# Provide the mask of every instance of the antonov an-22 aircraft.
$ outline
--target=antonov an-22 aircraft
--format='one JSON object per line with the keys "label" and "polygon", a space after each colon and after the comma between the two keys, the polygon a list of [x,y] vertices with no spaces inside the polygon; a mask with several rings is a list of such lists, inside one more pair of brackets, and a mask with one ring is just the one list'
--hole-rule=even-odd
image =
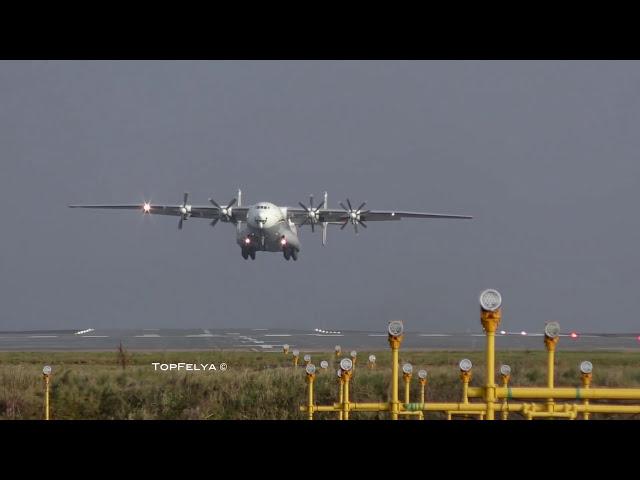
{"label": "antonov an-22 aircraft", "polygon": [[212,199],[208,199],[211,205],[198,206],[189,204],[188,200],[189,194],[185,192],[182,205],[162,205],[149,203],[131,204],[70,205],[69,208],[82,208],[138,210],[146,214],[153,214],[179,216],[178,228],[182,229],[184,221],[190,218],[201,218],[212,219],[211,226],[215,226],[219,222],[236,224],[237,242],[240,247],[243,258],[255,260],[256,251],[275,252],[282,252],[285,259],[297,260],[301,245],[297,232],[298,228],[308,223],[314,232],[316,225],[320,225],[322,230],[322,244],[326,245],[327,225],[332,224],[339,225],[342,231],[350,222],[358,235],[358,226],[367,227],[366,222],[399,220],[403,218],[437,218],[470,219],[469,216],[386,210],[363,210],[366,202],[354,209],[349,199],[345,203],[339,202],[341,209],[329,209],[327,201],[327,192],[324,192],[324,200],[317,206],[313,206],[313,196],[310,197],[309,207],[299,202],[301,208],[280,206],[267,202],[260,202],[244,208],[241,203],[241,193],[239,189],[237,198],[232,199],[226,206],[222,206]]}

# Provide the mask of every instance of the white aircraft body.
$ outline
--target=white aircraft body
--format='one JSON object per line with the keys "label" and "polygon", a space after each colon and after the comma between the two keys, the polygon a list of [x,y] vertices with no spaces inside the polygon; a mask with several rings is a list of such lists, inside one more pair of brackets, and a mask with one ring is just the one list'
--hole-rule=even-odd
{"label": "white aircraft body", "polygon": [[340,202],[341,209],[329,209],[327,201],[327,192],[324,192],[324,200],[314,208],[312,195],[309,206],[299,203],[301,208],[280,206],[264,201],[247,207],[241,205],[241,190],[238,195],[225,206],[221,206],[212,199],[208,199],[211,205],[196,206],[188,203],[189,194],[185,192],[182,205],[164,205],[148,203],[136,204],[69,205],[70,208],[138,210],[146,214],[170,215],[179,217],[178,229],[183,229],[183,222],[191,218],[203,218],[212,220],[211,225],[215,226],[218,222],[231,223],[236,226],[237,241],[244,259],[250,258],[255,260],[256,251],[281,252],[286,260],[297,260],[301,245],[298,235],[298,228],[308,223],[314,232],[316,225],[320,225],[322,230],[322,245],[326,244],[327,226],[331,224],[339,225],[342,231],[350,222],[358,235],[358,226],[367,227],[365,222],[376,221],[395,221],[405,218],[435,218],[470,219],[470,216],[388,210],[363,210],[366,202],[354,209],[348,198],[347,205]]}

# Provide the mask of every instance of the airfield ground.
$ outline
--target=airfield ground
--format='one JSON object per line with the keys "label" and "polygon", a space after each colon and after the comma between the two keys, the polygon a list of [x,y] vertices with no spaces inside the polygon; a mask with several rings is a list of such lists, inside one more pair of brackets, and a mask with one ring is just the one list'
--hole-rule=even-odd
{"label": "airfield ground", "polygon": [[[48,363],[54,368],[51,378],[51,415],[53,419],[304,419],[304,414],[297,409],[305,402],[305,376],[302,357],[298,367],[293,369],[291,355],[232,351],[216,352],[132,352],[126,354],[126,366],[122,368],[117,352],[0,352],[0,419],[41,419],[43,410],[43,393],[42,366]],[[556,358],[556,386],[577,386],[581,383],[577,365],[583,360],[589,360],[594,364],[593,387],[640,387],[640,352],[591,352],[559,351]],[[483,381],[483,351],[400,351],[401,363],[410,362],[415,369],[424,368],[430,373],[426,400],[459,401],[461,389],[457,364],[462,357],[470,358],[474,364],[472,385],[480,386]],[[360,402],[386,401],[390,383],[390,351],[360,351],[351,390],[351,398]],[[545,351],[497,351],[496,366],[507,362],[512,368],[511,386],[545,386]],[[319,405],[336,402],[338,385],[336,379],[337,360],[331,352],[313,353],[312,362],[318,365],[322,359],[330,361],[329,369],[319,372],[316,381],[316,400]],[[217,370],[194,371],[180,370],[163,371],[161,365],[154,367],[153,363],[215,364]],[[384,414],[358,413],[352,415],[353,419],[387,418]],[[369,370],[365,361],[372,352],[377,356],[376,369]],[[415,375],[412,384],[412,401],[418,398],[419,386]],[[316,419],[334,419],[335,413],[319,413]],[[432,413],[426,419],[441,419],[444,415]],[[598,413],[593,419],[615,418]],[[226,371],[219,369],[222,362],[228,366]],[[636,418],[640,416],[628,415],[620,418]]]}

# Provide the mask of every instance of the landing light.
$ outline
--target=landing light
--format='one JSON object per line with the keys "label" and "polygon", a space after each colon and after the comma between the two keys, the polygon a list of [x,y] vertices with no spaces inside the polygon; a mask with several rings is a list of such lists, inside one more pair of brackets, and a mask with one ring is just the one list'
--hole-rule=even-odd
{"label": "landing light", "polygon": [[570,335],[571,338],[574,339],[578,338],[578,336],[577,332],[573,331],[575,332],[571,332]]}
{"label": "landing light", "polygon": [[521,331],[520,334],[524,336],[528,334],[527,333],[526,331]]}
{"label": "landing light", "polygon": [[282,238],[280,242],[283,246],[287,244],[287,242],[286,238]]}
{"label": "landing light", "polygon": [[247,244],[247,245],[251,243],[251,239],[247,237],[246,239],[245,237],[245,244]]}
{"label": "landing light", "polygon": [[152,206],[148,203],[144,203],[143,208],[144,212],[147,213],[150,211],[151,207]]}
{"label": "landing light", "polygon": [[506,335],[507,332],[505,330],[501,330],[500,333],[502,335]]}

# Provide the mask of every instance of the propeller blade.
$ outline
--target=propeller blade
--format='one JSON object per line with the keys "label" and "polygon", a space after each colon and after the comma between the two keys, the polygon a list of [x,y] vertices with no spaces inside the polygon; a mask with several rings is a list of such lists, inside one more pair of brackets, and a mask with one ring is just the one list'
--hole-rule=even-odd
{"label": "propeller blade", "polygon": [[359,222],[362,227],[367,228],[367,225],[363,222],[365,221],[360,220]]}
{"label": "propeller blade", "polygon": [[310,198],[310,208],[313,209],[313,195],[310,195],[309,200]]}
{"label": "propeller blade", "polygon": [[311,225],[311,229],[314,234],[315,229],[314,231],[314,223],[316,222],[312,222]]}
{"label": "propeller blade", "polygon": [[221,209],[220,205],[214,200],[211,198],[209,198],[209,202],[213,205],[219,209]]}
{"label": "propeller blade", "polygon": [[350,210],[352,211],[353,209],[349,199],[348,197],[346,200],[349,207],[349,211]]}
{"label": "propeller blade", "polygon": [[187,205],[189,193],[187,192],[185,192],[184,195],[184,201],[183,205]]}
{"label": "propeller blade", "polygon": [[366,205],[366,202],[363,202],[356,210],[356,211],[360,211],[362,208],[363,207]]}
{"label": "propeller blade", "polygon": [[316,211],[319,211],[322,207],[323,209],[323,207],[325,203],[324,199],[318,206],[317,208],[316,206]]}
{"label": "propeller blade", "polygon": [[181,216],[180,218],[178,227],[180,231],[183,227],[183,217]]}
{"label": "propeller blade", "polygon": [[309,217],[308,217],[299,225],[301,226],[306,225],[304,224],[308,223]]}
{"label": "propeller blade", "polygon": [[302,202],[299,202],[299,204],[308,214],[309,210]]}
{"label": "propeller blade", "polygon": [[324,222],[322,224],[322,242],[323,246],[326,245],[327,233],[327,224],[328,223]]}
{"label": "propeller blade", "polygon": [[339,202],[339,205],[346,211],[350,210],[345,206],[343,202]]}
{"label": "propeller blade", "polygon": [[216,218],[209,224],[213,227],[218,223],[219,219],[220,218]]}
{"label": "propeller blade", "polygon": [[235,199],[234,197],[231,202],[227,205],[227,208],[229,208],[233,206],[237,201],[236,197]]}
{"label": "propeller blade", "polygon": [[340,230],[343,230],[349,222],[348,218],[342,225],[341,224]]}
{"label": "propeller blade", "polygon": [[354,222],[353,224],[354,226],[354,230],[356,235],[358,235],[358,222]]}

